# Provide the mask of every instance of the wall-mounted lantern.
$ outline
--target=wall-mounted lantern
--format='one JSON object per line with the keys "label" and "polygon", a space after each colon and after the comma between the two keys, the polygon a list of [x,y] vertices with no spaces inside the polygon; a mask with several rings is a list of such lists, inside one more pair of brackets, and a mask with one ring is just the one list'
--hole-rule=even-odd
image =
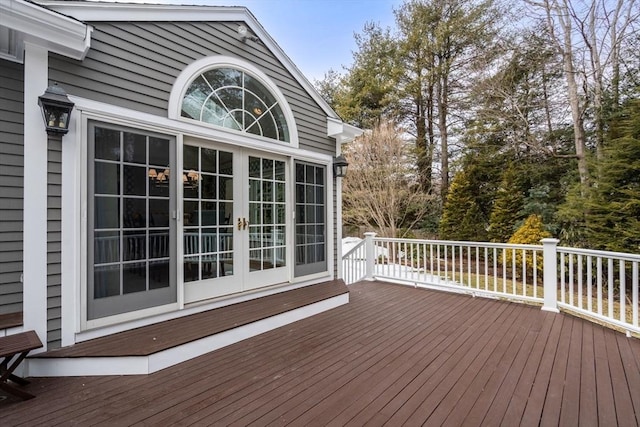
{"label": "wall-mounted lantern", "polygon": [[348,163],[343,155],[342,154],[334,158],[333,168],[335,177],[345,177],[347,172]]}
{"label": "wall-mounted lantern", "polygon": [[42,110],[43,116],[45,122],[46,130],[49,135],[62,135],[67,134],[72,110],[75,104],[69,100],[65,91],[55,83],[47,88],[44,94],[39,97],[38,102]]}

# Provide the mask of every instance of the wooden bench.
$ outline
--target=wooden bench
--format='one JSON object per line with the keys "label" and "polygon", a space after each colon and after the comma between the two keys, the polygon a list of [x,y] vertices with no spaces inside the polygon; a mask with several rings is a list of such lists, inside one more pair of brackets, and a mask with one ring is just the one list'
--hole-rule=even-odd
{"label": "wooden bench", "polygon": [[[34,396],[9,384],[9,380],[20,385],[25,385],[30,382],[12,373],[20,364],[31,350],[42,347],[42,343],[35,331],[28,331],[16,334],[0,337],[0,357],[5,358],[0,365],[0,389],[19,397],[25,400],[33,398]],[[15,356],[15,360],[11,361]]]}

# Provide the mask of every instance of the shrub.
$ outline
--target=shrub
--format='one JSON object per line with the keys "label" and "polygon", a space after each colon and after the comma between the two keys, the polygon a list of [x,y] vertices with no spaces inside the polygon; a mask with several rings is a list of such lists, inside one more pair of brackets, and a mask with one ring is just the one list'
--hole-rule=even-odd
{"label": "shrub", "polygon": [[[513,234],[507,243],[514,244],[526,244],[539,245],[541,240],[545,238],[551,237],[551,235],[544,227],[541,216],[533,214],[528,217],[520,228]],[[518,277],[522,277],[523,257],[523,252],[520,250],[515,250],[515,257],[516,273]],[[526,271],[527,277],[533,277],[533,253],[528,251],[525,258],[526,264]],[[543,267],[543,257],[541,252],[538,252],[535,259],[537,272],[541,275]],[[503,261],[505,262],[508,268],[512,266],[513,254],[513,250],[507,250]]]}

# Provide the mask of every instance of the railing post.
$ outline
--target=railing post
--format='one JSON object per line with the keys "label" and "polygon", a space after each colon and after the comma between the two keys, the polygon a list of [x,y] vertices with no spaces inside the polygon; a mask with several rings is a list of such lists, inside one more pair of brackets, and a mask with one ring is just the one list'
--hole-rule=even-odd
{"label": "railing post", "polygon": [[560,240],[553,238],[545,238],[540,241],[543,245],[543,277],[544,299],[542,310],[559,313],[557,306],[557,287],[558,283],[557,272],[557,245]]}
{"label": "railing post", "polygon": [[374,275],[375,261],[375,251],[374,238],[377,234],[374,232],[364,232],[365,240],[365,280],[373,280]]}

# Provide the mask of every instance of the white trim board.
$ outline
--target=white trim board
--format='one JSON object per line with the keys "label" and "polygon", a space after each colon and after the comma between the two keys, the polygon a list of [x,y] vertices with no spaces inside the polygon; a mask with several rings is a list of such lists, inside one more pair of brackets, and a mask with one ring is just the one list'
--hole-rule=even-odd
{"label": "white trim board", "polygon": [[27,376],[38,377],[86,376],[113,375],[141,375],[153,373],[241,341],[340,306],[349,303],[349,294],[345,293],[340,295],[248,324],[147,356],[126,357],[66,358],[28,358],[25,362]]}

